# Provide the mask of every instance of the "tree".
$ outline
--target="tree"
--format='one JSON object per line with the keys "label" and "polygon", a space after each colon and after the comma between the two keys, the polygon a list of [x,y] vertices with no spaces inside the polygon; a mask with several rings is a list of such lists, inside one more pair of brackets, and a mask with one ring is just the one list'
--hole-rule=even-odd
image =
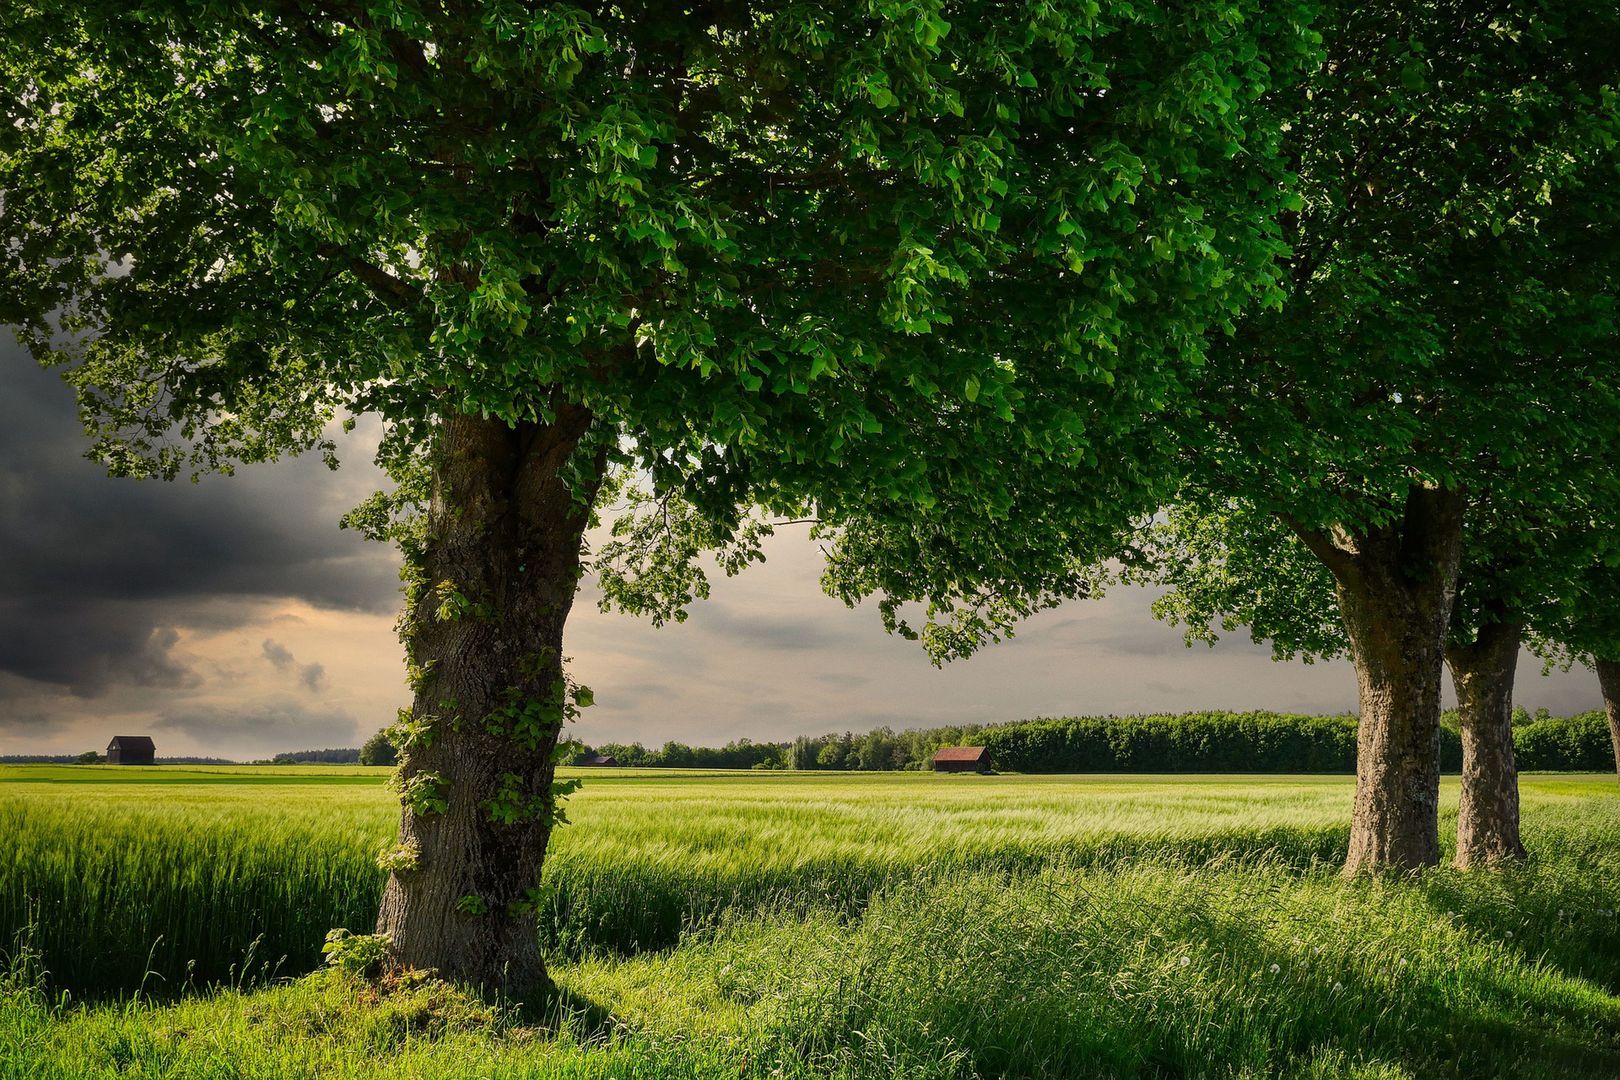
{"label": "tree", "polygon": [[[1095,465],[1149,439],[1156,416],[1203,362],[1204,331],[1274,292],[1284,170],[1266,94],[1311,55],[1298,6],[1256,0],[1060,6],[889,0],[853,7],[726,5],[311,4],[96,0],[11,7],[1,19],[0,311],[44,359],[68,359],[97,455],[115,473],[171,477],[320,447],[340,418],[373,413],[386,429],[379,458],[399,484],[349,516],[349,524],[402,545],[409,579],[401,629],[415,701],[396,729],[403,822],[378,921],[393,964],[516,991],[544,981],[532,923],[543,858],[565,785],[553,784],[559,729],[593,695],[564,674],[563,628],[586,562],[583,533],[622,476],[697,508],[723,543],[757,539],[749,511],[840,521],[857,509],[899,530],[913,513],[964,525],[1011,515],[1019,486],[1047,474],[1071,477],[1073,542],[1113,536],[1156,473]],[[978,550],[934,553],[930,565],[976,580]]]}
{"label": "tree", "polygon": [[76,760],[76,764],[84,765],[101,763],[104,759],[100,753],[92,750],[83,753],[78,756]]}
{"label": "tree", "polygon": [[815,760],[818,768],[838,770],[848,768],[848,754],[851,743],[851,734],[846,732],[842,738],[830,737],[820,750]]}
{"label": "tree", "polygon": [[[1337,617],[1358,673],[1361,703],[1357,791],[1346,871],[1424,866],[1438,860],[1438,734],[1441,676],[1470,522],[1498,513],[1515,522],[1546,521],[1555,531],[1578,522],[1605,497],[1591,488],[1616,420],[1617,361],[1612,232],[1616,221],[1617,21],[1613,8],[1572,2],[1480,6],[1433,3],[1332,4],[1322,24],[1328,59],[1297,101],[1287,147],[1301,176],[1302,207],[1288,218],[1290,291],[1280,310],[1249,316],[1213,356],[1203,412],[1185,422],[1183,507],[1192,513],[1274,518],[1331,576]],[[1238,560],[1252,563],[1280,541],[1276,528],[1237,531]],[[1282,579],[1254,614],[1288,623],[1291,580]],[[1500,671],[1505,648],[1497,641],[1480,660]],[[1310,633],[1321,630],[1321,605],[1310,597]]]}
{"label": "tree", "polygon": [[[1512,696],[1518,659],[1524,641],[1547,643],[1555,636],[1565,636],[1566,611],[1591,603],[1581,592],[1580,577],[1589,567],[1620,555],[1620,531],[1574,502],[1568,514],[1520,516],[1518,509],[1482,501],[1471,521],[1446,655],[1458,696],[1464,754],[1461,801],[1458,816],[1457,864],[1462,867],[1485,866],[1526,857],[1520,830]],[[1611,452],[1587,457],[1584,480],[1574,471],[1564,480],[1585,488],[1588,501],[1599,506],[1620,493],[1619,462]]]}
{"label": "tree", "polygon": [[798,736],[793,742],[788,754],[788,767],[794,770],[802,771],[815,769],[819,767],[818,757],[821,744],[819,740],[806,736]]}
{"label": "tree", "polygon": [[398,761],[397,750],[390,740],[388,731],[384,729],[379,731],[367,740],[359,752],[359,764],[367,766],[395,766]]}

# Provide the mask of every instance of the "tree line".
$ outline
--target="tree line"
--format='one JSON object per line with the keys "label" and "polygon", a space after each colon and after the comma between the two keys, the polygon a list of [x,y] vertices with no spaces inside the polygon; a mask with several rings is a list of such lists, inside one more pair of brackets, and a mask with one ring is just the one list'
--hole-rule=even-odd
{"label": "tree line", "polygon": [[[95,455],[114,473],[172,478],[311,450],[336,458],[339,421],[374,415],[385,431],[376,458],[395,482],[345,519],[405,554],[404,642],[413,701],[396,726],[402,822],[378,921],[391,964],[517,993],[545,984],[533,923],[544,857],[567,785],[554,783],[564,725],[595,698],[566,672],[563,634],[582,574],[596,574],[604,606],[675,623],[709,590],[705,565],[741,572],[776,529],[807,528],[826,554],[824,587],[945,661],[996,642],[1032,611],[1097,594],[1121,573],[1165,584],[1194,629],[1246,626],[1287,654],[1349,654],[1358,675],[1357,781],[1345,873],[1411,870],[1439,861],[1440,686],[1448,664],[1462,699],[1464,865],[1521,857],[1508,701],[1520,642],[1593,662],[1617,694],[1616,428],[1619,424],[1620,9],[1591,1],[1237,0],[1063,5],[882,0],[863,5],[305,5],[186,0],[79,0],[12,7],[0,19],[0,314],[44,361],[65,363]],[[584,543],[594,521],[615,534],[600,550]]]}
{"label": "tree line", "polygon": [[[1182,772],[1355,773],[1358,718],[1349,714],[1324,716],[1254,712],[1207,711],[1177,714],[1043,718],[1007,723],[896,730],[886,726],[859,733],[848,731],[770,743],[739,739],[718,747],[695,747],[673,740],[653,749],[635,743],[576,744],[568,763],[578,765],[597,755],[611,757],[621,767],[826,771],[901,771],[930,769],[934,753],[943,746],[982,745],[990,750],[996,770],[1029,773]],[[1599,710],[1562,718],[1517,706],[1510,719],[1520,766],[1537,771],[1605,771],[1613,765],[1607,717]],[[1461,715],[1455,708],[1442,713],[1439,759],[1442,772],[1458,774],[1464,762]]]}

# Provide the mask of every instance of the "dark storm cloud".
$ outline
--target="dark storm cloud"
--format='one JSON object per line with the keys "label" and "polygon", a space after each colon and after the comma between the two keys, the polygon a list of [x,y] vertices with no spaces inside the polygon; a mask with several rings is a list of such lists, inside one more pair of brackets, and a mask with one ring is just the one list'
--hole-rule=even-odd
{"label": "dark storm cloud", "polygon": [[276,698],[248,705],[227,707],[195,705],[175,710],[156,721],[156,728],[181,732],[204,745],[215,744],[238,753],[242,751],[268,753],[333,744],[352,744],[358,734],[358,725],[353,716],[343,710],[308,707],[290,698]]}
{"label": "dark storm cloud", "polygon": [[[172,626],[155,623],[156,613],[130,609],[130,605],[85,598],[64,597],[60,603],[43,603],[26,597],[20,599],[0,598],[0,670],[41,682],[63,686],[79,697],[98,697],[115,684],[178,689],[195,686],[201,679],[191,668],[171,654],[180,636]],[[5,684],[0,684],[0,704],[7,700]],[[10,720],[0,713],[0,724]]]}
{"label": "dark storm cloud", "polygon": [[[0,703],[4,703],[6,709],[0,719],[0,730],[8,736],[41,734],[54,725],[54,718],[48,710],[14,702],[22,703],[36,684],[28,683],[18,677],[0,671]],[[0,746],[6,746],[8,752],[13,748],[7,743],[0,742]]]}
{"label": "dark storm cloud", "polygon": [[[376,483],[362,452],[354,446],[344,469],[334,475],[315,458],[241,470],[236,477],[207,477],[201,484],[114,480],[83,456],[86,446],[71,393],[56,372],[43,370],[0,328],[0,671],[92,696],[119,684],[184,687],[198,677],[172,655],[177,626],[197,626],[186,618],[204,618],[213,630],[234,626],[231,606],[205,603],[222,598],[293,597],[322,607],[373,612],[391,610],[397,602],[397,579],[391,553],[337,528],[337,517]],[[304,670],[299,678],[317,686],[321,675]]]}

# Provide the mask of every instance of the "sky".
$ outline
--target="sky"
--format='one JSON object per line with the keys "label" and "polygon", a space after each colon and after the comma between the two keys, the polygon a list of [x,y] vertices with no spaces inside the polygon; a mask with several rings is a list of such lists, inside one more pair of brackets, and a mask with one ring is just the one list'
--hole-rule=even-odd
{"label": "sky", "polygon": [[[102,750],[114,734],[150,734],[161,754],[250,760],[297,749],[357,746],[407,705],[401,648],[393,630],[400,602],[397,559],[390,549],[338,528],[339,517],[383,482],[370,462],[364,428],[339,450],[345,464],[334,473],[313,457],[248,468],[195,483],[110,479],[88,459],[71,392],[54,372],[43,371],[0,329],[0,755]],[[1014,720],[1038,716],[1227,708],[1337,713],[1355,708],[1355,680],[1347,663],[1276,663],[1241,631],[1213,647],[1184,647],[1180,630],[1153,620],[1144,591],[1122,588],[1101,599],[1071,602],[1028,621],[1014,639],[940,670],[914,644],[884,634],[873,604],[852,610],[819,591],[820,554],[798,527],[789,527],[767,545],[767,562],[732,580],[716,574],[712,599],[695,604],[688,622],[657,629],[630,616],[598,612],[594,580],[584,580],[565,641],[575,675],[597,698],[571,732],[581,740],[718,745],[733,739],[778,740],[830,731]],[[1543,677],[1538,660],[1521,660],[1518,700],[1563,714],[1599,706],[1596,680],[1585,669]]]}

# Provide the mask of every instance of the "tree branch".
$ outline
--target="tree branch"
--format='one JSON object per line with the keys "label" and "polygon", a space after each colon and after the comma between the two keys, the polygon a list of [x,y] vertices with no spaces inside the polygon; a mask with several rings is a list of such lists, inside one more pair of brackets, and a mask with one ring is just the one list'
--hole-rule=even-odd
{"label": "tree branch", "polygon": [[1336,578],[1342,580],[1348,575],[1356,573],[1358,569],[1356,554],[1336,544],[1328,533],[1305,525],[1290,514],[1278,513],[1278,518],[1301,540],[1317,559],[1333,573]]}
{"label": "tree branch", "polygon": [[317,254],[338,264],[368,288],[378,300],[397,311],[412,311],[422,302],[422,295],[419,290],[403,280],[357,256],[349,255],[335,245],[322,245]]}

